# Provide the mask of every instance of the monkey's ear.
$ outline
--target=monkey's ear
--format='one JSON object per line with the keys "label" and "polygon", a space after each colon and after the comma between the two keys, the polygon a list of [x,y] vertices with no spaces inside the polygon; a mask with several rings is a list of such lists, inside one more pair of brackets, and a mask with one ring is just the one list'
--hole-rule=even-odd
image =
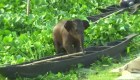
{"label": "monkey's ear", "polygon": [[83,25],[85,28],[86,29],[90,26],[88,21],[86,20],[82,20],[83,24]]}
{"label": "monkey's ear", "polygon": [[65,28],[68,32],[72,29],[73,25],[73,22],[69,20],[65,23],[64,28],[65,26]]}

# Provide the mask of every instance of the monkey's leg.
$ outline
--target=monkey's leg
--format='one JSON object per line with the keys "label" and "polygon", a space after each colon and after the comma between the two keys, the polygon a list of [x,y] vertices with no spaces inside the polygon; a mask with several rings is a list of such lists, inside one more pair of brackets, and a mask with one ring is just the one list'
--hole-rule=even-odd
{"label": "monkey's leg", "polygon": [[58,54],[63,53],[63,49],[62,44],[58,43],[60,42],[54,41],[54,46],[56,50],[56,54]]}
{"label": "monkey's leg", "polygon": [[78,42],[74,44],[74,49],[75,47],[76,52],[80,52],[83,51],[83,46]]}

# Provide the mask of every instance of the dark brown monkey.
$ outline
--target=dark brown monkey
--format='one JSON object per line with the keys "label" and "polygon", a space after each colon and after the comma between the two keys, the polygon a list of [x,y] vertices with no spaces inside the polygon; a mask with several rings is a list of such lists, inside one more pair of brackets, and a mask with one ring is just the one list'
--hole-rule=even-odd
{"label": "dark brown monkey", "polygon": [[140,7],[140,0],[120,0],[120,7],[124,8],[129,7],[130,7],[129,10],[132,14],[136,13]]}
{"label": "dark brown monkey", "polygon": [[66,20],[62,21],[57,24],[56,25],[53,30],[53,37],[54,43],[57,53],[62,53],[63,50],[66,51],[67,54],[77,52],[83,51],[83,47],[84,35],[84,31],[88,26],[89,28],[89,24],[88,21],[84,20],[76,19],[72,20]]}
{"label": "dark brown monkey", "polygon": [[140,0],[120,0],[120,6],[123,7],[129,7],[137,3],[140,3]]}
{"label": "dark brown monkey", "polygon": [[128,7],[133,5],[135,0],[120,0],[120,6],[123,7]]}

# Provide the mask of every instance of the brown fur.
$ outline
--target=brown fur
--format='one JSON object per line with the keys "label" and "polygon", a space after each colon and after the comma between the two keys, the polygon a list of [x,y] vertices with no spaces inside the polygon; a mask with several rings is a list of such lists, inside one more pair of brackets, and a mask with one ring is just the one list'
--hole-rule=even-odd
{"label": "brown fur", "polygon": [[83,50],[83,45],[84,35],[84,31],[89,25],[89,23],[87,21],[78,19],[74,19],[76,20],[66,20],[62,21],[57,24],[56,25],[53,30],[53,37],[54,43],[57,53],[62,53],[64,49],[64,51],[67,51],[65,52],[69,54],[70,53],[79,52]]}

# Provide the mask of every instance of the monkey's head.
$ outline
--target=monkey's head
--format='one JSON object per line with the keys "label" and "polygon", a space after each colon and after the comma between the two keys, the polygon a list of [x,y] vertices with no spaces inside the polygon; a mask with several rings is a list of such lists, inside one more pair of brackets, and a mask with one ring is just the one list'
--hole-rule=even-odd
{"label": "monkey's head", "polygon": [[135,0],[120,0],[120,6],[125,8],[126,7],[133,6],[131,5],[135,4]]}

